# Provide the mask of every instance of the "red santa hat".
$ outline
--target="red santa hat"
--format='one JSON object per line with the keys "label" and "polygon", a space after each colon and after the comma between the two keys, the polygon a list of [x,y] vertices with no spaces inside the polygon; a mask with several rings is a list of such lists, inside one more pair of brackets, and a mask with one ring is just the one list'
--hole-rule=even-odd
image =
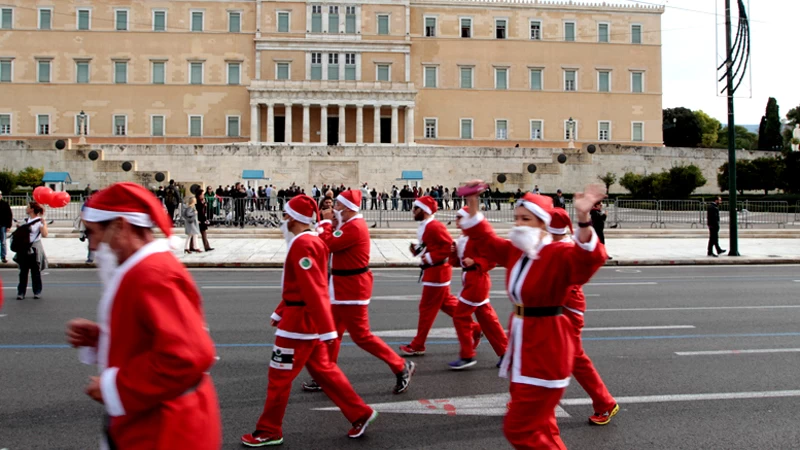
{"label": "red santa hat", "polygon": [[573,234],[573,230],[571,220],[568,213],[563,208],[554,208],[551,212],[551,220],[550,225],[547,226],[547,231],[554,235],[560,235]]}
{"label": "red santa hat", "polygon": [[456,215],[459,217],[463,219],[468,218],[470,217],[469,206],[465,206],[458,211],[457,211]]}
{"label": "red santa hat", "polygon": [[293,219],[305,224],[310,224],[315,221],[319,214],[318,207],[315,201],[304,193],[293,198],[284,205],[284,212],[287,214]]}
{"label": "red santa hat", "polygon": [[158,227],[168,238],[172,238],[172,222],[159,199],[149,191],[140,185],[128,182],[114,184],[98,192],[91,197],[82,212],[82,217],[84,221],[92,223],[111,221],[122,217],[129,223],[136,226],[146,228]]}
{"label": "red santa hat", "polygon": [[349,190],[340,193],[337,197],[337,202],[341,203],[347,208],[353,211],[357,212],[360,210],[360,206],[362,202],[362,192],[359,190]]}
{"label": "red santa hat", "polygon": [[517,207],[521,206],[527,209],[547,225],[549,225],[551,221],[551,212],[553,208],[553,200],[548,196],[532,194],[533,193],[526,193],[523,197],[516,202],[515,206]]}
{"label": "red santa hat", "polygon": [[428,214],[435,214],[438,209],[436,200],[430,196],[422,196],[414,201],[414,206],[418,207],[424,211]]}

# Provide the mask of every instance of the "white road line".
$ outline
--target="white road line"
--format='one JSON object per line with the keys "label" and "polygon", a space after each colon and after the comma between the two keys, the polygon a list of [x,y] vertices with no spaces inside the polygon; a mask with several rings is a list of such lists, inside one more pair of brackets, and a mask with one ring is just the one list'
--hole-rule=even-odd
{"label": "white road line", "polygon": [[[588,332],[605,331],[635,331],[654,330],[677,329],[695,329],[694,325],[667,325],[665,326],[635,326],[613,327],[587,327],[582,330]],[[418,329],[402,329],[398,330],[393,330],[373,331],[373,335],[381,337],[412,337],[416,335]],[[429,338],[442,339],[454,339],[457,337],[454,327],[448,327],[444,328],[432,328],[428,335]]]}
{"label": "white road line", "polygon": [[800,348],[785,348],[781,349],[752,349],[730,350],[704,351],[675,352],[676,355],[683,356],[700,356],[723,355],[751,354],[772,353],[795,353],[800,352]]}
{"label": "white road line", "polygon": [[693,329],[697,327],[690,325],[667,325],[665,326],[639,326],[611,327],[587,327],[583,328],[583,331],[623,331],[646,330],[656,330],[679,329]]}
{"label": "white road line", "polygon": [[267,285],[249,285],[241,286],[243,285],[233,286],[226,286],[210,285],[205,286],[201,286],[201,289],[220,290],[240,290],[263,289],[281,289],[281,286]]}
{"label": "white road line", "polygon": [[653,285],[657,285],[657,282],[605,282],[603,283],[590,283],[584,286],[590,287],[607,286],[630,286]]}
{"label": "white road line", "polygon": [[[620,405],[643,403],[653,403],[676,402],[717,400],[752,399],[759,399],[789,397],[800,397],[800,390],[783,390],[781,391],[773,391],[739,392],[723,393],[689,394],[661,395],[643,396],[614,397]],[[562,399],[560,403],[564,406],[576,406],[591,405],[593,401],[589,398],[582,398],[578,399]]]}
{"label": "white road line", "polygon": [[768,309],[793,309],[800,308],[800,305],[769,305],[767,306],[725,306],[703,307],[673,307],[651,308],[614,308],[588,309],[587,312],[637,312],[660,311],[682,311],[705,310],[745,310]]}

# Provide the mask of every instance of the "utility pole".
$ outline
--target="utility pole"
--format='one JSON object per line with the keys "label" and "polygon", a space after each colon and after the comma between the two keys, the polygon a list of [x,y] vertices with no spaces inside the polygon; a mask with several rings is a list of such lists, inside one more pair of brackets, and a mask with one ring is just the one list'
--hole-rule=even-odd
{"label": "utility pole", "polygon": [[729,224],[730,228],[729,235],[729,249],[728,256],[740,256],[738,249],[738,232],[736,166],[735,130],[734,109],[733,62],[731,8],[731,0],[725,0],[726,63],[728,122],[728,163],[729,185],[729,211],[730,217]]}

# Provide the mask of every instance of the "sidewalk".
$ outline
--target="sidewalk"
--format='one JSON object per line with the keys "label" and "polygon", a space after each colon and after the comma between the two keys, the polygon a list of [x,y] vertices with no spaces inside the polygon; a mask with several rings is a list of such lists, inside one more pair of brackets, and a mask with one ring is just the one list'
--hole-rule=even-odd
{"label": "sidewalk", "polygon": [[[715,258],[706,256],[707,239],[677,238],[664,239],[650,238],[632,239],[607,239],[608,252],[613,258],[606,265],[628,266],[633,265],[687,265],[740,264],[800,264],[800,239],[739,239],[740,257],[723,257]],[[281,239],[210,239],[215,251],[185,255],[182,247],[174,252],[188,267],[282,267],[286,254],[286,243]],[[417,267],[420,259],[412,257],[408,251],[410,239],[373,239],[370,266],[375,267]],[[87,245],[76,239],[44,239],[44,245],[51,267],[90,267],[85,263]],[[721,239],[722,248],[729,248],[727,239]],[[0,267],[17,267],[9,259],[9,264]]]}

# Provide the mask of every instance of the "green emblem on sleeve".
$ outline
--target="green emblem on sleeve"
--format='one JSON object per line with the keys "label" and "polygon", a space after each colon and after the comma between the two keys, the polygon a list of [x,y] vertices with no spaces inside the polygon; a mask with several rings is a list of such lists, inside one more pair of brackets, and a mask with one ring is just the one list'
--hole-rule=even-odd
{"label": "green emblem on sleeve", "polygon": [[333,233],[333,236],[337,238],[342,236],[343,234],[344,233],[340,230],[338,230]]}
{"label": "green emblem on sleeve", "polygon": [[312,261],[307,257],[303,257],[299,262],[300,267],[305,270],[306,270],[310,269],[313,265]]}

